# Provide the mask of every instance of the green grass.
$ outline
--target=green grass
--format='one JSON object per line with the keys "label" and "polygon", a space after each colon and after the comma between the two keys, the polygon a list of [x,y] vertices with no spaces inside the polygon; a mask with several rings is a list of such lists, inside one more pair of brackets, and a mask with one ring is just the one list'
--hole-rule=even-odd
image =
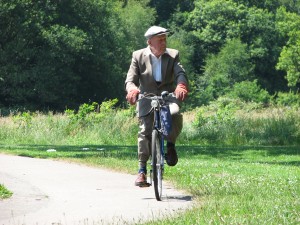
{"label": "green grass", "polygon": [[4,185],[0,184],[0,200],[3,199],[5,199],[11,197],[13,193],[8,190]]}
{"label": "green grass", "polygon": [[300,152],[299,148],[271,148],[221,148],[212,147],[208,148],[191,148],[190,153],[185,152],[181,163],[177,167],[170,171],[170,177],[174,177],[176,186],[186,189],[199,199],[200,206],[181,217],[174,223],[179,224],[183,223],[190,224],[298,224],[300,216]]}
{"label": "green grass", "polygon": [[[179,189],[185,190],[192,196],[196,203],[194,208],[174,218],[169,218],[159,221],[152,221],[147,224],[300,224],[300,147],[233,147],[183,146],[178,146],[179,162],[176,167],[167,167],[165,171],[165,179],[170,181]],[[25,156],[69,160],[94,166],[110,168],[114,170],[135,174],[137,165],[136,158],[136,146],[131,146],[35,146],[26,145],[20,146],[7,146],[1,145],[0,151]],[[50,148],[55,148],[57,152],[46,152]],[[82,151],[83,147],[90,149]]]}

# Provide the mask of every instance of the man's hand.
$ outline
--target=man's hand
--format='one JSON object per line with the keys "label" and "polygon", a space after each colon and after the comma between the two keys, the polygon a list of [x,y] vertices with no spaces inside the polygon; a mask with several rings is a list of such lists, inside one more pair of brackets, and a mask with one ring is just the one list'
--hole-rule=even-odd
{"label": "man's hand", "polygon": [[128,91],[126,98],[128,102],[132,105],[136,104],[137,99],[138,95],[140,92],[138,89],[132,89]]}
{"label": "man's hand", "polygon": [[184,101],[186,98],[188,94],[188,92],[186,84],[182,83],[179,83],[176,88],[174,92],[177,99],[181,100],[179,101]]}

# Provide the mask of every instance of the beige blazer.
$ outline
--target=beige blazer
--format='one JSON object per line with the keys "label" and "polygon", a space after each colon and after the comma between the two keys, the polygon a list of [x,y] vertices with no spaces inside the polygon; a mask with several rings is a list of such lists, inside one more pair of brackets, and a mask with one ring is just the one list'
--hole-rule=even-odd
{"label": "beige blazer", "polygon": [[[148,93],[152,93],[158,95],[160,95],[162,91],[167,91],[172,92],[175,90],[177,83],[184,83],[188,86],[188,82],[185,71],[180,63],[178,50],[167,48],[166,52],[162,56],[162,82],[159,84],[157,84],[153,76],[152,71],[151,58],[146,48],[133,52],[131,64],[125,81],[125,88],[127,92],[133,88],[138,88],[141,94]],[[151,108],[150,100],[143,99],[138,102],[137,107],[138,116],[140,117],[146,115],[150,112]],[[181,103],[175,98],[171,100],[179,105]]]}

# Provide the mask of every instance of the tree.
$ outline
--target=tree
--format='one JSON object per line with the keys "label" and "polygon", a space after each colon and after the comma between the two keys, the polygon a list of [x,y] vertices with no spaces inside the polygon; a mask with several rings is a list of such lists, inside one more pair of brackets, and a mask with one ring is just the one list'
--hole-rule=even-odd
{"label": "tree", "polygon": [[286,74],[286,78],[288,82],[288,86],[293,87],[295,87],[299,82],[300,84],[300,30],[296,31],[290,32],[290,39],[287,44],[288,45],[284,46],[282,51],[280,55],[279,61],[277,65],[277,69],[286,71],[287,75]]}
{"label": "tree", "polygon": [[43,42],[40,36],[40,30],[41,24],[46,24],[53,18],[45,16],[45,14],[38,9],[41,8],[51,11],[49,4],[38,1],[34,3],[30,1],[22,1],[14,0],[12,1],[1,1],[0,6],[0,24],[1,28],[0,39],[0,76],[2,81],[0,84],[0,100],[2,105],[13,105],[21,103],[25,105],[35,101],[39,96],[35,87],[36,83],[40,76],[31,72],[38,70],[39,64],[44,53],[43,48]]}
{"label": "tree", "polygon": [[248,7],[254,7],[266,10],[273,13],[276,13],[276,10],[282,6],[286,8],[289,12],[300,13],[300,2],[296,0],[235,0],[233,1],[239,4],[242,4]]}
{"label": "tree", "polygon": [[[141,20],[145,22],[143,26],[148,26],[154,19],[154,11],[136,1],[129,1],[130,6],[134,9],[125,8],[119,1],[107,0],[88,0],[84,1],[68,0],[63,1],[3,0],[0,4],[0,104],[7,106],[15,105],[41,109],[45,108],[56,109],[75,108],[84,102],[93,101],[99,102],[107,98],[123,97],[124,93],[123,85],[124,71],[127,70],[133,46],[141,42],[143,35],[137,39],[136,31],[142,32],[139,25]],[[132,15],[125,20],[125,10]],[[123,17],[119,17],[122,6],[124,10]],[[140,10],[133,15],[133,9]],[[135,27],[134,31],[129,29]]]}
{"label": "tree", "polygon": [[283,47],[276,67],[278,70],[282,70],[286,72],[286,78],[288,82],[288,86],[292,87],[296,87],[297,84],[300,83],[300,16],[294,13],[287,12],[285,8],[282,7],[277,10],[276,18],[276,24],[279,31],[283,39],[286,40],[286,44]]}
{"label": "tree", "polygon": [[179,8],[181,12],[182,11],[189,11],[193,9],[195,0],[162,0],[164,1],[158,0],[150,0],[150,6],[156,9],[157,14],[157,18],[156,22],[157,24],[166,23],[170,18],[175,11]]}
{"label": "tree", "polygon": [[128,0],[126,6],[122,8],[121,6],[118,11],[120,18],[120,23],[122,23],[121,32],[118,33],[124,36],[119,39],[123,39],[122,47],[126,48],[129,53],[139,48],[143,48],[146,44],[146,40],[144,36],[145,33],[148,28],[153,25],[156,18],[156,13],[154,9],[148,6],[149,2],[148,0],[141,1],[137,0]]}
{"label": "tree", "polygon": [[[285,87],[285,83],[280,73],[275,68],[280,52],[280,48],[279,35],[275,25],[275,18],[274,14],[266,10],[255,7],[248,7],[243,4],[239,4],[235,1],[231,0],[224,1],[220,0],[214,0],[210,1],[204,0],[200,0],[195,3],[195,9],[190,13],[185,26],[189,28],[197,40],[192,44],[196,43],[195,47],[201,54],[196,55],[197,62],[211,54],[217,54],[227,41],[231,39],[238,38],[247,45],[253,66],[255,64],[254,73],[255,77],[258,79],[262,86],[272,92]],[[199,68],[204,66],[197,64],[195,66]]]}
{"label": "tree", "polygon": [[254,78],[253,73],[254,66],[251,63],[250,59],[250,55],[247,51],[247,45],[242,43],[239,39],[234,39],[228,41],[218,54],[212,55],[208,58],[206,63],[202,86],[208,88],[208,91],[212,91],[212,98],[216,98],[224,94],[233,87],[234,84],[245,80],[251,80]]}

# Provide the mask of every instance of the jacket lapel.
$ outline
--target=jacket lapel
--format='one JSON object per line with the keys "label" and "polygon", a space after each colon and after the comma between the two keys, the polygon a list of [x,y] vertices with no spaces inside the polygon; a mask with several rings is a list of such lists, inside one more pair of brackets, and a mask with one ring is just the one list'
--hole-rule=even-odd
{"label": "jacket lapel", "polygon": [[152,69],[151,60],[150,56],[147,51],[147,48],[144,52],[144,58],[147,71],[149,71],[148,75],[149,73],[152,77],[153,79]]}
{"label": "jacket lapel", "polygon": [[161,68],[162,76],[162,81],[163,83],[166,79],[167,71],[167,69],[169,58],[167,53],[164,53],[162,56],[162,64]]}

